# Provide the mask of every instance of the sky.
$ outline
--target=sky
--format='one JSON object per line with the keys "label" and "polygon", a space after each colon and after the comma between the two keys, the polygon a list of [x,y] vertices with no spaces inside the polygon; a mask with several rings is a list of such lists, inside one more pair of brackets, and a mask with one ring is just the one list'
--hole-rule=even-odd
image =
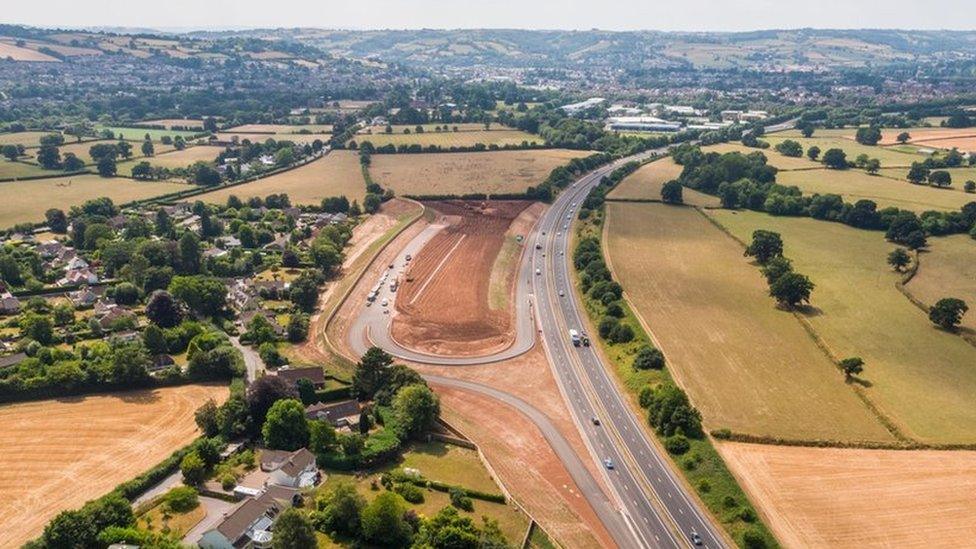
{"label": "sky", "polygon": [[709,0],[340,0],[286,0],[280,4],[263,0],[167,0],[142,3],[129,0],[43,0],[39,3],[16,1],[4,7],[0,22],[52,27],[127,26],[170,30],[216,28],[316,27],[346,29],[463,28],[580,29],[630,30],[731,31],[809,27],[820,28],[892,28],[976,30],[972,0]]}

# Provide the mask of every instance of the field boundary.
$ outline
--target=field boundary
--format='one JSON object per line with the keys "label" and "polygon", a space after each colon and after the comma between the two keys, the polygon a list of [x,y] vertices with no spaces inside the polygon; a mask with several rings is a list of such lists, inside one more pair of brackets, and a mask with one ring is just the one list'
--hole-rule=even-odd
{"label": "field boundary", "polygon": [[[913,280],[921,266],[921,254],[916,250],[912,252],[913,260],[911,267],[900,280],[896,281],[894,285],[897,290],[907,298],[910,302],[928,316],[931,307],[913,295],[906,286]],[[976,347],[976,336],[968,333],[964,333],[957,330],[953,333],[972,346]]]}

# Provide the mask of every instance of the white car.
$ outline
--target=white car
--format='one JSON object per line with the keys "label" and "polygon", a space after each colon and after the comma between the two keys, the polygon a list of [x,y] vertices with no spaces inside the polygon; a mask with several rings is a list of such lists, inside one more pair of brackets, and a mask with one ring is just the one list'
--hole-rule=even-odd
{"label": "white car", "polygon": [[389,303],[388,300],[389,299],[383,299],[381,303],[382,308],[383,307],[387,307]]}
{"label": "white car", "polygon": [[561,290],[560,289],[558,293],[560,297],[563,297],[564,296],[564,292],[565,291]]}
{"label": "white car", "polygon": [[613,461],[609,458],[604,459],[604,464],[607,470],[614,470],[614,465]]}

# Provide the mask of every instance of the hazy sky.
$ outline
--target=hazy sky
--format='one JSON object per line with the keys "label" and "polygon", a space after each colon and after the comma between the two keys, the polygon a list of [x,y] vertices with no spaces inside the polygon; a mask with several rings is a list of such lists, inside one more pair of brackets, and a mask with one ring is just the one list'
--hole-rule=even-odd
{"label": "hazy sky", "polygon": [[138,2],[131,0],[42,0],[33,2],[11,1],[3,8],[2,22],[61,27],[116,26],[166,28],[214,28],[310,26],[329,28],[491,28],[706,30],[743,30],[804,27],[851,28],[976,29],[973,0],[589,0],[287,0],[278,3],[265,0],[163,0],[159,2]]}

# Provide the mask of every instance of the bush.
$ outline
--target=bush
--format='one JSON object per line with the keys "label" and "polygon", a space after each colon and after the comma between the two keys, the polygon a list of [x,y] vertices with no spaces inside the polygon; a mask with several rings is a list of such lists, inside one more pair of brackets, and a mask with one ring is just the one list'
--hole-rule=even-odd
{"label": "bush", "polygon": [[711,486],[707,479],[701,479],[698,483],[698,488],[699,492],[704,493],[709,493],[711,490]]}
{"label": "bush", "polygon": [[665,439],[664,445],[668,452],[675,455],[681,455],[687,452],[690,448],[690,442],[684,435],[676,434]]}
{"label": "bush", "polygon": [[756,521],[757,517],[756,513],[753,509],[749,507],[744,507],[740,512],[738,516],[741,520],[745,522],[752,523]]}
{"label": "bush", "polygon": [[744,532],[743,537],[743,547],[746,549],[764,549],[768,546],[764,536],[756,529],[751,529]]}
{"label": "bush", "polygon": [[473,512],[473,503],[470,497],[467,496],[464,491],[457,488],[452,488],[449,492],[449,497],[452,505],[458,508],[469,512]]}
{"label": "bush", "polygon": [[197,491],[191,487],[183,486],[171,489],[166,495],[164,500],[170,509],[178,513],[184,513],[196,508],[199,504],[199,500]]}
{"label": "bush", "polygon": [[632,341],[636,334],[629,324],[621,323],[614,328],[609,337],[609,341],[613,343],[626,343]]}
{"label": "bush", "polygon": [[423,503],[425,499],[423,492],[419,487],[409,483],[396,483],[394,487],[393,491],[399,494],[408,502],[416,504]]}
{"label": "bush", "polygon": [[639,350],[633,361],[633,366],[635,370],[662,369],[665,365],[665,359],[663,353],[658,349],[648,346],[642,346]]}

